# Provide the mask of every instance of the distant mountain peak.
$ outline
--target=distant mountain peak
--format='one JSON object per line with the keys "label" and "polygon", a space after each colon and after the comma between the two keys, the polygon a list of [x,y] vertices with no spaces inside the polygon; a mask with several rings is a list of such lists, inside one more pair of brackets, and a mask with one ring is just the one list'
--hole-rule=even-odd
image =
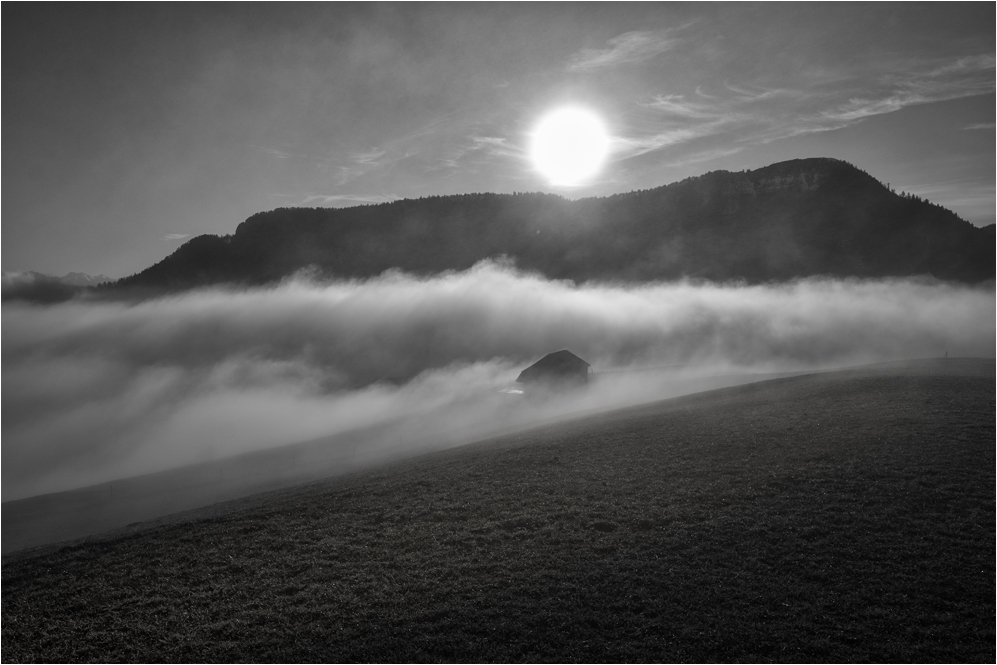
{"label": "distant mountain peak", "polygon": [[34,271],[3,271],[2,286],[2,299],[7,300],[14,298],[42,302],[57,302],[74,296],[85,288],[115,281],[104,274],[93,276],[80,272],[70,272],[61,277],[46,274]]}
{"label": "distant mountain peak", "polygon": [[102,274],[93,276],[80,272],[70,272],[63,276],[55,278],[64,283],[82,286],[90,286],[114,280]]}

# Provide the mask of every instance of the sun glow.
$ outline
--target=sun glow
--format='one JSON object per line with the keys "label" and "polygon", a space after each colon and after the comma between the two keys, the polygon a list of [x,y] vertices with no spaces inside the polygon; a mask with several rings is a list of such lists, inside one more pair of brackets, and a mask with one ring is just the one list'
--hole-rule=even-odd
{"label": "sun glow", "polygon": [[592,178],[602,167],[609,150],[609,138],[604,125],[600,118],[592,112],[576,107],[566,107],[552,111],[543,117],[533,131],[530,153],[535,168],[554,185],[569,186],[579,185]]}

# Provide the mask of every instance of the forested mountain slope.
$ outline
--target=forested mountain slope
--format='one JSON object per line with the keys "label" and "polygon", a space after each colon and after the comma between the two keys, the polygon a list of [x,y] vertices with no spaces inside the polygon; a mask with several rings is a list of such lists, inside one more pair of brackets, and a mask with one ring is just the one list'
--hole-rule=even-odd
{"label": "forested mountain slope", "polygon": [[229,236],[204,235],[193,238],[161,262],[110,287],[174,290],[219,283],[258,284],[272,282],[309,266],[330,277],[369,277],[393,268],[420,274],[466,269],[482,259],[506,256],[523,269],[537,271],[551,278],[640,281],[683,278],[758,282],[810,276],[871,277],[924,275],[970,283],[995,277],[994,226],[978,228],[932,202],[896,193],[866,173],[842,161],[819,158],[784,162],[747,172],[717,171],[654,189],[574,201],[550,194],[475,194],[425,198],[342,209],[284,208],[252,215]]}

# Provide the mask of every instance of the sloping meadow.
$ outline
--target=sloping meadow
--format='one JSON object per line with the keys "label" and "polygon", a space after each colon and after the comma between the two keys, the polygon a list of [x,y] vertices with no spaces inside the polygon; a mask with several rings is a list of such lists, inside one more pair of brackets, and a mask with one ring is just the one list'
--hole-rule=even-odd
{"label": "sloping meadow", "polygon": [[[918,357],[993,356],[995,344],[994,284],[973,288],[923,280],[838,281],[817,279],[766,285],[696,283],[588,284],[554,281],[500,263],[484,262],[469,270],[424,278],[390,272],[370,280],[325,282],[302,276],[273,287],[247,290],[210,289],[130,303],[79,299],[51,306],[3,303],[3,500],[56,491],[405,419],[420,431],[420,439],[458,426],[465,439],[585,409],[629,405],[669,396],[660,368],[670,368],[672,380],[713,373],[791,371]],[[589,391],[540,403],[497,396],[525,366],[546,353],[566,348],[588,361],[600,378]],[[609,370],[659,368],[659,373]]]}
{"label": "sloping meadow", "polygon": [[994,362],[990,359],[929,359],[780,379],[702,393],[538,428],[346,476],[250,497],[79,542],[4,556],[2,657],[7,662],[994,662]]}

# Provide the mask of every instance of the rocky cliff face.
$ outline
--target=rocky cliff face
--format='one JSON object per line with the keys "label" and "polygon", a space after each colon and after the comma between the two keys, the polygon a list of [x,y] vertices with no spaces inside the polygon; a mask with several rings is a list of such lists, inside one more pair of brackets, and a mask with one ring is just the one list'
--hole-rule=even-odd
{"label": "rocky cliff face", "polygon": [[727,190],[730,195],[746,195],[751,197],[778,192],[796,192],[800,193],[814,191],[819,187],[821,181],[825,179],[827,174],[816,170],[808,172],[802,171],[798,173],[757,178],[752,179],[747,177],[739,181],[732,187]]}
{"label": "rocky cliff face", "polygon": [[719,171],[650,190],[574,201],[546,194],[478,194],[418,199],[344,209],[280,209],[251,216],[230,236],[200,236],[189,241],[164,261],[117,284],[115,288],[180,289],[214,283],[259,284],[277,280],[305,267],[330,277],[369,277],[393,268],[421,274],[464,269],[483,259],[505,256],[523,267],[557,279],[645,281],[688,277],[715,280],[770,281],[817,275],[867,277],[930,275],[941,279],[975,282],[994,279],[993,229],[979,229],[938,205],[897,195],[868,174],[844,162],[830,159],[791,160],[748,172]]}

